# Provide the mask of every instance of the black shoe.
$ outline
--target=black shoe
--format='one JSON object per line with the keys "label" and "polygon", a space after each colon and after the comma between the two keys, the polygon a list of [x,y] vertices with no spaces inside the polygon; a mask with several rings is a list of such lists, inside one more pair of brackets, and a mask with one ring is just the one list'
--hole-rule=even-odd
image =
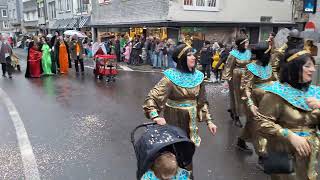
{"label": "black shoe", "polygon": [[253,154],[253,152],[247,145],[245,141],[240,138],[238,138],[238,140],[237,145],[236,145],[238,149],[249,154]]}
{"label": "black shoe", "polygon": [[241,122],[239,117],[237,115],[234,119],[234,125],[240,128],[243,128],[243,126],[242,122]]}
{"label": "black shoe", "polygon": [[9,78],[12,79],[12,76],[10,75],[9,74]]}
{"label": "black shoe", "polygon": [[233,122],[234,118],[234,115],[231,109],[226,110],[228,111]]}

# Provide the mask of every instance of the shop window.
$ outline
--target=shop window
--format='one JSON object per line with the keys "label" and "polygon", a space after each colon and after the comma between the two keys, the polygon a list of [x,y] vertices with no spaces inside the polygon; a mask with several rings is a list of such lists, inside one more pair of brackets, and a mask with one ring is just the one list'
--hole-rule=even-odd
{"label": "shop window", "polygon": [[219,1],[221,0],[184,0],[184,9],[187,10],[207,11],[219,11]]}

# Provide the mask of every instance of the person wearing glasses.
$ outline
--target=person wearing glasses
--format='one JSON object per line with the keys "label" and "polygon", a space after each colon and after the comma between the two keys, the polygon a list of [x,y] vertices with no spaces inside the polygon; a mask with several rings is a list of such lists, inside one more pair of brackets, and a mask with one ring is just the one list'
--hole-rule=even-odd
{"label": "person wearing glasses", "polygon": [[[267,147],[268,157],[271,161],[276,162],[291,161],[293,165],[293,169],[286,166],[282,166],[270,172],[272,180],[317,180],[319,163],[318,158],[320,147],[319,133],[318,126],[320,122],[320,87],[311,85],[312,80],[315,70],[315,60],[309,50],[292,49],[286,53],[284,58],[281,63],[281,69],[280,80],[261,88],[267,92],[260,102],[258,112],[254,119],[256,124],[258,134],[266,138],[268,142]],[[270,154],[278,154],[281,153],[281,158],[276,158],[276,155],[271,156]],[[293,156],[292,160],[283,157]],[[278,166],[279,162],[271,167]]]}

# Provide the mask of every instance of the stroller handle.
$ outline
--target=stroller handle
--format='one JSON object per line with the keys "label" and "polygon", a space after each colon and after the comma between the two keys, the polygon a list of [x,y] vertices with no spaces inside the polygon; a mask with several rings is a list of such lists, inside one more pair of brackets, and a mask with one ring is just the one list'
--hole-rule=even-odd
{"label": "stroller handle", "polygon": [[151,125],[155,125],[158,123],[154,122],[146,122],[148,123],[144,123],[136,127],[131,133],[131,142],[134,146],[135,139],[134,134],[135,136],[135,132],[139,129],[143,127],[146,127]]}

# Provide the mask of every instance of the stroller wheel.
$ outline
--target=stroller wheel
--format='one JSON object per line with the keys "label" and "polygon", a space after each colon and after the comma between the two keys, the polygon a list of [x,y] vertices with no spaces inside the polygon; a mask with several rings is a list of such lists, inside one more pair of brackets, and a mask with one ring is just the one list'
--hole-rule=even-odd
{"label": "stroller wheel", "polygon": [[101,75],[99,75],[99,80],[103,80],[103,76]]}

